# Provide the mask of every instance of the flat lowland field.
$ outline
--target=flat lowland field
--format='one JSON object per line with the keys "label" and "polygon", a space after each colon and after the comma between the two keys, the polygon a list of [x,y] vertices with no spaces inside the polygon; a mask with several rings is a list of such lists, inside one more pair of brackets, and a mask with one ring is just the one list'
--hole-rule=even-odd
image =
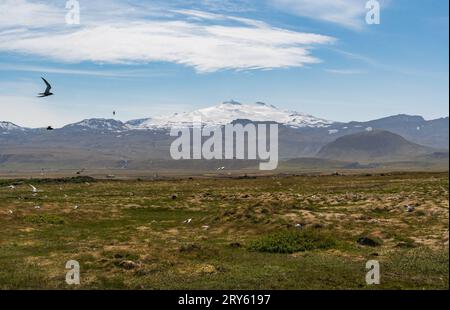
{"label": "flat lowland field", "polygon": [[[96,180],[88,178],[41,180],[0,180],[0,289],[7,289],[435,289],[449,289],[448,231],[449,227],[448,173],[405,173],[394,173],[339,176],[284,176],[175,179],[155,180]],[[65,282],[67,260],[77,260],[81,266],[81,286],[69,286]],[[379,260],[381,268],[381,285],[366,286],[367,260]],[[30,184],[37,188],[37,193],[32,192]]]}

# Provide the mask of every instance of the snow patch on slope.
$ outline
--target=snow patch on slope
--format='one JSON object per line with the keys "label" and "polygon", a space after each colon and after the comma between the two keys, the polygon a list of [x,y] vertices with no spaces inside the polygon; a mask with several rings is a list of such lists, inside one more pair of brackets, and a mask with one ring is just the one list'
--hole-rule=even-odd
{"label": "snow patch on slope", "polygon": [[329,127],[333,122],[306,114],[292,111],[287,111],[279,109],[277,107],[260,102],[253,104],[244,104],[234,101],[228,101],[215,106],[201,109],[192,112],[182,113],[178,113],[168,116],[155,117],[139,121],[131,121],[126,123],[127,127],[131,129],[147,129],[176,127],[191,126],[193,121],[200,118],[204,125],[225,125],[231,123],[236,120],[248,120],[258,122],[275,122],[296,128],[307,127]]}
{"label": "snow patch on slope", "polygon": [[87,119],[80,122],[68,125],[63,128],[69,129],[69,128],[85,130],[91,129],[89,130],[115,131],[122,131],[127,129],[127,127],[120,121],[112,119]]}
{"label": "snow patch on slope", "polygon": [[2,121],[0,121],[0,130],[5,131],[14,131],[19,130],[24,131],[25,129],[10,122]]}

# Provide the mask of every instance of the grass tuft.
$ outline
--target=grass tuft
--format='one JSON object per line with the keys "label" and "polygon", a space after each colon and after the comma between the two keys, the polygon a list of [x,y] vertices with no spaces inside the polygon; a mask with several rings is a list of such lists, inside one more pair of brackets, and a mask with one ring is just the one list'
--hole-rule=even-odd
{"label": "grass tuft", "polygon": [[65,223],[65,219],[57,215],[46,214],[42,214],[40,215],[29,215],[24,217],[24,221],[31,224],[46,224],[61,225]]}
{"label": "grass tuft", "polygon": [[329,232],[317,229],[306,229],[302,230],[288,230],[264,236],[256,240],[251,241],[248,246],[250,250],[259,252],[280,253],[291,253],[307,251],[318,249],[326,249],[334,247],[336,244],[336,240]]}

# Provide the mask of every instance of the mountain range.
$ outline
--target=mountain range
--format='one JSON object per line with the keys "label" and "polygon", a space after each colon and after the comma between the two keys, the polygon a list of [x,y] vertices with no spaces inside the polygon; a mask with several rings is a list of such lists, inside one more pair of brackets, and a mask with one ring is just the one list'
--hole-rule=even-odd
{"label": "mountain range", "polygon": [[[329,126],[335,122],[330,121],[294,111],[285,111],[277,108],[277,107],[260,102],[253,104],[244,104],[231,100],[214,106],[189,112],[181,113],[176,113],[171,115],[133,120],[124,123],[120,121],[112,119],[88,119],[72,124],[67,125],[62,129],[79,129],[94,130],[117,131],[167,129],[173,127],[181,127],[192,126],[193,120],[200,120],[205,125],[225,125],[231,123],[236,120],[250,120],[256,122],[274,122],[295,128],[302,128],[306,127],[323,128]],[[30,128],[24,128],[8,122],[0,122],[0,130],[33,130]]]}
{"label": "mountain range", "polygon": [[227,101],[214,106],[186,113],[177,113],[172,115],[140,119],[124,122],[113,119],[88,119],[50,131],[45,128],[25,128],[6,121],[0,121],[0,169],[15,169],[40,166],[51,167],[55,165],[59,167],[134,167],[138,169],[155,161],[168,160],[170,145],[174,138],[169,136],[169,129],[174,126],[179,127],[191,126],[193,121],[201,120],[204,125],[223,125],[234,122],[279,123],[279,148],[281,160],[310,157],[351,162],[381,162],[397,160],[407,160],[428,154],[448,154],[449,136],[449,117],[426,121],[422,116],[399,115],[368,121],[336,122],[293,111],[286,111],[265,103],[245,104],[234,101]]}

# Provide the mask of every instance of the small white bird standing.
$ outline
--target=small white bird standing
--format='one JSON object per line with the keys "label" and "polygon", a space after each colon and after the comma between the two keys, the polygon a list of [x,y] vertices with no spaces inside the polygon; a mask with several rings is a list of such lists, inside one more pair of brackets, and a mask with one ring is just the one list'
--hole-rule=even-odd
{"label": "small white bird standing", "polygon": [[186,220],[183,222],[187,224],[191,223],[192,219],[191,218]]}
{"label": "small white bird standing", "polygon": [[405,208],[406,206],[406,211],[410,213],[412,213],[415,209],[415,207],[410,205],[406,205]]}
{"label": "small white bird standing", "polygon": [[76,204],[73,209],[76,210],[79,208],[78,204],[77,206]]}
{"label": "small white bird standing", "polygon": [[32,192],[35,193],[39,192],[38,191],[36,187],[30,184],[29,186],[32,188]]}
{"label": "small white bird standing", "polygon": [[205,230],[207,230],[211,227],[207,225],[205,225],[201,227]]}
{"label": "small white bird standing", "polygon": [[42,209],[40,208],[42,207],[38,206],[33,207],[36,209]]}
{"label": "small white bird standing", "polygon": [[8,188],[13,189],[15,189],[15,186],[14,185],[10,185],[9,187],[8,185]]}
{"label": "small white bird standing", "polygon": [[11,210],[8,211],[9,214],[13,214],[13,211]]}

